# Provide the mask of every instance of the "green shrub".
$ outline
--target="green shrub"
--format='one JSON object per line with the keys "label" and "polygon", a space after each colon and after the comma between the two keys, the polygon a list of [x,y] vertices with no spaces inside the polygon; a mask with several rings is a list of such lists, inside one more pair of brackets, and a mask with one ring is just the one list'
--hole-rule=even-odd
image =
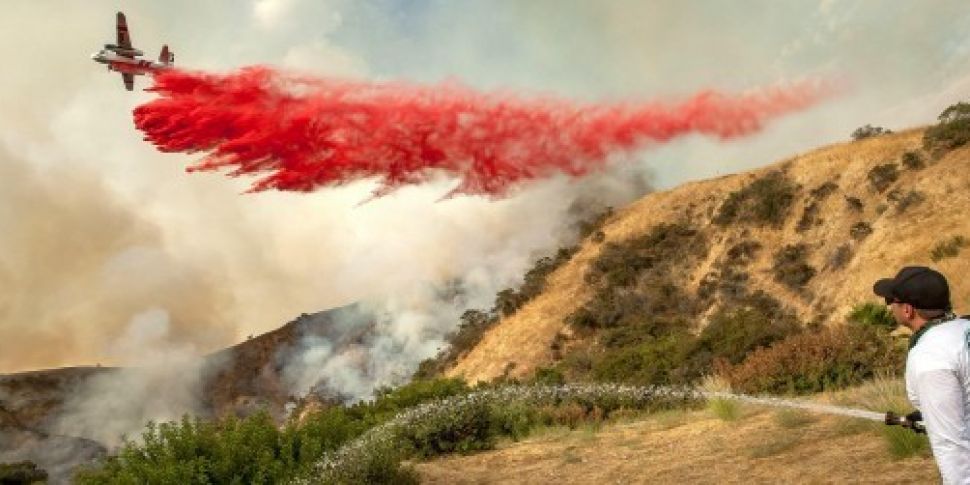
{"label": "green shrub", "polygon": [[775,300],[766,294],[760,292],[748,297],[740,306],[721,309],[712,316],[708,324],[692,344],[689,354],[689,376],[696,377],[705,374],[715,361],[724,361],[732,363],[739,363],[751,352],[760,347],[767,346],[800,331],[800,324],[793,314],[787,311]]}
{"label": "green shrub", "polygon": [[793,183],[782,171],[772,171],[743,188],[730,194],[718,210],[713,220],[716,225],[725,226],[736,222],[763,225],[781,226],[787,218],[799,187]]}
{"label": "green shrub", "polygon": [[47,483],[48,475],[45,470],[38,468],[36,464],[30,461],[24,461],[13,463],[0,463],[0,484],[7,485],[16,485],[23,484],[25,485],[37,483]]}
{"label": "green shrub", "polygon": [[954,257],[960,253],[961,249],[967,245],[966,239],[960,235],[956,235],[935,245],[931,252],[931,258],[934,262],[938,262],[943,259]]}
{"label": "green shrub", "polygon": [[951,150],[962,146],[970,142],[970,103],[961,102],[946,108],[938,118],[940,123],[926,130],[923,140],[924,148],[935,150]]}
{"label": "green shrub", "polygon": [[741,415],[741,405],[737,400],[720,398],[717,398],[708,400],[708,410],[718,418],[724,421],[733,422],[738,420]]}
{"label": "green shrub", "polygon": [[891,134],[891,130],[882,127],[874,126],[868,124],[864,126],[856,129],[851,135],[852,139],[856,141],[880,135]]}
{"label": "green shrub", "polygon": [[808,255],[808,247],[804,244],[797,244],[795,245],[787,245],[775,254],[773,268],[772,268],[774,280],[784,285],[793,290],[799,290],[806,285],[811,278],[816,274],[816,270],[805,262]]}
{"label": "green shrub", "polygon": [[565,383],[565,377],[562,371],[556,368],[539,367],[535,372],[534,379],[533,379],[536,384],[549,385],[559,385]]}
{"label": "green shrub", "polygon": [[907,169],[914,170],[919,170],[925,168],[926,164],[922,156],[918,152],[912,151],[906,151],[902,157],[902,163]]}
{"label": "green shrub", "polygon": [[618,382],[637,385],[652,385],[678,383],[683,382],[685,377],[683,368],[690,339],[687,333],[647,339],[642,343],[604,354],[601,359],[594,362],[592,372],[594,379],[605,382]]}
{"label": "green shrub", "polygon": [[766,348],[757,349],[736,366],[721,360],[717,366],[717,373],[728,381],[734,390],[745,393],[800,394],[811,393],[858,384],[877,375],[894,374],[902,370],[905,355],[894,343],[884,330],[872,326],[858,325],[845,325],[834,328],[826,328],[816,332],[793,335]]}
{"label": "green shrub", "polygon": [[877,192],[881,193],[898,180],[899,175],[898,166],[894,163],[886,163],[874,167],[868,172],[867,177],[871,187]]}
{"label": "green shrub", "polygon": [[[362,402],[349,407],[335,406],[309,415],[303,424],[289,423],[281,429],[265,411],[243,419],[231,416],[213,422],[185,417],[181,421],[157,424],[151,422],[143,433],[141,443],[127,440],[118,453],[105,459],[101,464],[83,469],[78,474],[76,480],[80,484],[126,483],[276,483],[290,480],[309,471],[311,466],[326,452],[332,452],[376,425],[389,419],[402,410],[424,402],[468,392],[468,386],[459,379],[443,379],[432,381],[417,381],[399,388],[378,390],[373,401]],[[394,457],[374,456],[374,463],[362,463],[360,472],[367,476],[410,477],[408,470],[397,469]],[[392,460],[395,466],[392,470],[383,467]]]}
{"label": "green shrub", "polygon": [[896,328],[897,324],[890,310],[884,304],[868,302],[854,306],[848,316],[848,320],[851,322],[890,330]]}

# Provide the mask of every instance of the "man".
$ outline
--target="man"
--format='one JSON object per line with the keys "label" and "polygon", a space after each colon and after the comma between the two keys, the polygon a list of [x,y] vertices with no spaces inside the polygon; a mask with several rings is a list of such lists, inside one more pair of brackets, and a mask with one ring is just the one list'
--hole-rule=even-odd
{"label": "man", "polygon": [[921,413],[935,458],[944,482],[950,484],[970,484],[970,320],[958,318],[952,313],[949,286],[943,274],[926,267],[905,267],[893,278],[881,279],[874,284],[874,292],[885,299],[898,323],[912,329],[905,373],[906,388],[909,400]]}

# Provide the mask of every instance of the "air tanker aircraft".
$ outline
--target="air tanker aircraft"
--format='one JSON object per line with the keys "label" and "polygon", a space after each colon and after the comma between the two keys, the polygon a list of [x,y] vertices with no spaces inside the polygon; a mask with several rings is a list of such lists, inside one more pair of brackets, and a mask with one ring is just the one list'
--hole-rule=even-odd
{"label": "air tanker aircraft", "polygon": [[129,91],[133,91],[134,76],[147,74],[170,68],[174,61],[174,53],[170,52],[167,45],[163,45],[157,62],[137,58],[144,53],[132,46],[125,16],[122,12],[118,12],[116,29],[117,35],[117,44],[105,44],[103,49],[90,57],[98,63],[106,64],[108,69],[121,73],[125,87]]}

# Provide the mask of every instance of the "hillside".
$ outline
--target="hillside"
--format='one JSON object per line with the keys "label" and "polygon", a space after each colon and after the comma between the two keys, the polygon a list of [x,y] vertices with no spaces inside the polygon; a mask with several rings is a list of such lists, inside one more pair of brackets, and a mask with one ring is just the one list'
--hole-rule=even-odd
{"label": "hillside", "polygon": [[[900,266],[913,264],[934,266],[950,277],[954,304],[958,311],[970,304],[970,285],[960,277],[970,269],[970,260],[959,256],[932,261],[933,249],[957,236],[970,236],[970,220],[964,216],[970,197],[970,147],[932,154],[922,149],[923,129],[913,130],[828,146],[752,171],[688,184],[649,195],[610,216],[601,229],[603,234],[585,239],[573,257],[547,277],[545,289],[539,295],[489,329],[477,345],[454,362],[444,373],[449,376],[462,376],[472,382],[504,376],[527,377],[537,368],[555,364],[561,347],[581,344],[590,337],[581,335],[565,320],[595,296],[595,288],[587,282],[591,266],[609,245],[628,242],[666,224],[682,224],[696,233],[689,240],[706,241],[700,252],[669,263],[664,274],[679,293],[701,300],[699,319],[703,321],[720,306],[730,304],[731,291],[754,293],[760,290],[780,302],[802,321],[826,326],[843,320],[850,309],[859,302],[875,300],[870,288],[876,279],[892,275]],[[768,215],[780,217],[770,223],[756,224],[744,219],[747,196],[756,197],[758,189],[789,183],[793,189],[785,210]],[[790,267],[778,266],[786,253]]]}
{"label": "hillside", "polygon": [[[361,325],[353,332],[333,323],[350,312],[367,319],[354,305],[310,314],[304,314],[279,328],[204,357],[201,367],[201,377],[187,376],[187,382],[198,382],[200,417],[210,418],[229,415],[246,416],[264,408],[278,418],[282,416],[287,403],[297,403],[298,399],[291,393],[285,380],[284,358],[288,352],[298,349],[303,339],[308,337],[327,338],[337,347],[352,344],[368,331],[368,325]],[[97,366],[60,368],[0,375],[0,463],[29,459],[39,464],[55,477],[76,465],[104,455],[105,445],[83,437],[59,435],[60,421],[76,412],[77,398],[88,394],[90,388],[96,388],[100,379],[124,378],[125,371],[138,372],[137,368],[129,369]],[[144,406],[144,403],[132,402],[125,406]],[[330,396],[311,396],[318,399]]]}

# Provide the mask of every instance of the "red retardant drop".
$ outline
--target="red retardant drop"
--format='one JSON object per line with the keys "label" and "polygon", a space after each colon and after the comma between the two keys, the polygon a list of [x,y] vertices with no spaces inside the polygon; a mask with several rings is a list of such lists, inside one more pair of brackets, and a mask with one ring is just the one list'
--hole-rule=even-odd
{"label": "red retardant drop", "polygon": [[833,92],[830,86],[809,82],[730,95],[708,90],[680,102],[583,104],[553,99],[526,99],[504,94],[485,94],[454,84],[425,87],[398,83],[375,83],[296,76],[259,66],[224,75],[174,70],[157,73],[152,89],[159,97],[134,109],[135,126],[162,152],[204,152],[206,156],[189,171],[229,168],[230,175],[267,174],[252,185],[253,192],[269,189],[304,191],[375,177],[381,182],[377,197],[405,184],[417,184],[442,171],[461,180],[452,193],[500,195],[519,182],[544,178],[559,173],[578,177],[603,167],[612,151],[633,149],[695,132],[726,139],[757,133],[769,119],[811,106]]}

